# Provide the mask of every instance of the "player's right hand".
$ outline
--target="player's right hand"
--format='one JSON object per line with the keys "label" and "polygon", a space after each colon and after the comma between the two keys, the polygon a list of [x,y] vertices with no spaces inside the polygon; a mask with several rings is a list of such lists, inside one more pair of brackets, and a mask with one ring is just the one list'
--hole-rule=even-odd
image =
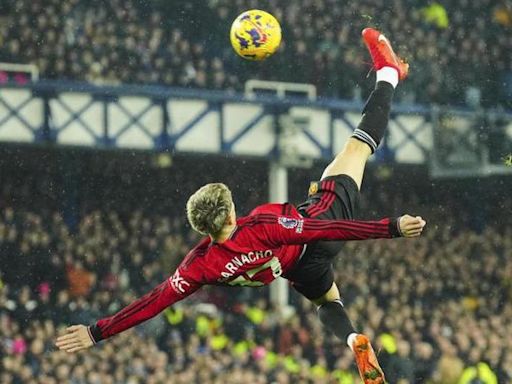
{"label": "player's right hand", "polygon": [[61,350],[68,352],[76,352],[90,347],[94,345],[91,335],[87,326],[83,325],[73,325],[65,329],[67,333],[63,335],[58,337],[55,344]]}
{"label": "player's right hand", "polygon": [[416,216],[414,217],[407,214],[400,217],[399,222],[400,231],[403,237],[415,237],[419,236],[422,232],[426,224],[426,220],[423,220],[421,216]]}

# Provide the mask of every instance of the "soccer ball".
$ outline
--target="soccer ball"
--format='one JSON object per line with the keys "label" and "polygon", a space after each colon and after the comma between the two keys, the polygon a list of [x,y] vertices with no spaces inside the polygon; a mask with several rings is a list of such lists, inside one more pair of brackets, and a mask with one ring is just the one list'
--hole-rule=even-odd
{"label": "soccer ball", "polygon": [[236,18],[231,27],[230,36],[231,43],[236,53],[244,59],[258,61],[263,60],[272,55],[279,47],[281,40],[281,28],[279,23],[274,16],[264,11],[253,9],[242,13]]}

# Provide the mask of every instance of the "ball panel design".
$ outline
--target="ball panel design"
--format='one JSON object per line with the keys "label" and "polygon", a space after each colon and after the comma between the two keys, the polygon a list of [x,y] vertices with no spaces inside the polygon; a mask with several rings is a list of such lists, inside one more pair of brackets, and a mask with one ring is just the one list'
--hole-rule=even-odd
{"label": "ball panel design", "polygon": [[273,54],[279,47],[281,40],[281,29],[278,21],[270,14],[261,10],[250,10],[243,13],[236,18],[232,25],[230,33],[231,44],[238,55],[249,60],[263,60]]}

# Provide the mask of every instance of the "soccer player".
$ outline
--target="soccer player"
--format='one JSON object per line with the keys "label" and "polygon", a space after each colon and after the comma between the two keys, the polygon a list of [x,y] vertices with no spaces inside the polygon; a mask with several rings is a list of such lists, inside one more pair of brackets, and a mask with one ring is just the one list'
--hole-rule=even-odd
{"label": "soccer player", "polygon": [[237,218],[230,190],[224,184],[216,183],[203,186],[190,197],[187,203],[187,216],[192,228],[205,236],[187,255],[172,276],[145,295],[112,316],[101,319],[91,326],[77,325],[67,328],[67,333],[57,339],[56,344],[60,349],[70,352],[82,350],[151,318],[178,301],[190,295],[204,285],[261,286],[269,283],[280,276],[287,278],[296,290],[316,304],[321,322],[352,349],[361,377],[365,383],[384,383],[384,376],[368,338],[355,330],[344,309],[337,286],[334,282],[332,261],[339,248],[339,241],[378,238],[415,237],[420,235],[426,222],[421,218],[405,215],[398,218],[375,221],[355,221],[364,169],[368,158],[377,148],[385,133],[394,89],[408,75],[408,66],[394,52],[387,38],[375,29],[367,28],[361,33],[372,58],[377,79],[376,86],[364,108],[362,120],[344,148],[326,168],[319,182],[312,183],[307,200],[298,206],[288,204],[267,204],[257,207],[247,217]]}

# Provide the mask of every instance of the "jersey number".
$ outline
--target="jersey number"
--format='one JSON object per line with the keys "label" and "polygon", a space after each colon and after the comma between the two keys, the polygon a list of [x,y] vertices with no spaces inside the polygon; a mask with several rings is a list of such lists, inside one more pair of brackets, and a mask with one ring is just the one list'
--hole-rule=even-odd
{"label": "jersey number", "polygon": [[274,256],[271,260],[260,266],[256,268],[249,270],[244,274],[247,276],[241,275],[229,282],[229,285],[250,286],[256,287],[257,286],[263,286],[264,284],[263,282],[252,279],[256,274],[266,269],[270,268],[272,272],[274,278],[279,277],[282,273],[282,268],[280,262],[278,258]]}

